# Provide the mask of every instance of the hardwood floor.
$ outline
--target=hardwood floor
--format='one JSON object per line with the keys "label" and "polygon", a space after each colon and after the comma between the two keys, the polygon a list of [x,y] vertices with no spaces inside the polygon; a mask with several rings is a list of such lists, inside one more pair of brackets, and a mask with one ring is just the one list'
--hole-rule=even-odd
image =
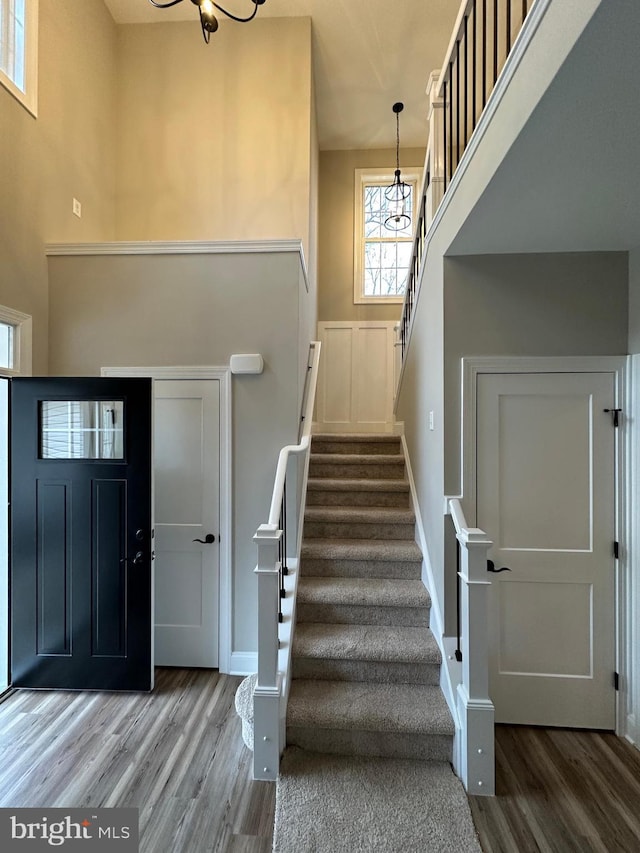
{"label": "hardwood floor", "polygon": [[133,694],[18,691],[0,705],[0,806],[126,806],[139,808],[140,853],[199,853],[207,851],[242,853],[266,853],[271,850],[276,784],[251,780],[251,755],[242,742],[240,721],[232,704],[239,679],[208,670],[158,669],[154,694]]}
{"label": "hardwood floor", "polygon": [[584,853],[638,853],[640,849],[640,752],[625,741],[609,733],[507,726],[496,726],[496,798],[470,797],[473,818],[485,853],[550,853],[570,853],[575,850]]}
{"label": "hardwood floor", "polygon": [[[276,785],[251,780],[251,754],[244,746],[232,701],[240,679],[205,670],[159,669],[154,694],[133,694],[18,691],[0,705],[0,806],[127,806],[139,808],[140,853],[267,853],[271,851]],[[497,797],[469,799],[484,853],[640,853],[640,752],[612,734],[506,726],[496,727]]]}

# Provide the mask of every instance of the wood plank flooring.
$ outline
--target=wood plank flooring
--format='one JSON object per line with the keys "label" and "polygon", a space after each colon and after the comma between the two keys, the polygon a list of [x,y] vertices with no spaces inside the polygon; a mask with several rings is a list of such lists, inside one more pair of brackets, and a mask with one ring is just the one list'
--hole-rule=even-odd
{"label": "wood plank flooring", "polygon": [[271,850],[275,801],[275,783],[254,782],[251,778],[251,754],[242,743],[240,722],[232,705],[239,679],[208,670],[159,669],[153,694],[18,691],[0,705],[0,806],[126,806],[139,808],[140,853],[198,853],[202,852],[265,853]]}
{"label": "wood plank flooring", "polygon": [[638,853],[640,849],[640,752],[627,742],[610,733],[508,726],[496,726],[496,798],[470,797],[473,818],[485,853],[592,853]]}
{"label": "wood plank flooring", "polygon": [[[267,853],[271,850],[275,801],[275,784],[251,780],[251,754],[244,746],[232,701],[240,679],[205,670],[159,669],[154,694],[133,694],[18,691],[0,705],[0,806],[131,806],[140,809],[140,853]],[[484,853],[640,853],[640,752],[613,734],[507,726],[496,727],[497,797],[469,799]]]}

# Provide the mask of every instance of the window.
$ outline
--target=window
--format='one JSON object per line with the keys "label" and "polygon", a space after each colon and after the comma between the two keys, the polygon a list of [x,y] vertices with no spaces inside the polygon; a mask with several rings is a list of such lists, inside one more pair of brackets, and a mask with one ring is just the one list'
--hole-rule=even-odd
{"label": "window", "polygon": [[31,355],[32,321],[30,316],[0,305],[0,376],[31,375]]}
{"label": "window", "polygon": [[40,415],[40,459],[123,459],[123,401],[93,401],[42,401]]}
{"label": "window", "polygon": [[32,113],[36,115],[37,93],[37,34],[38,0],[0,0],[0,83]]}
{"label": "window", "polygon": [[420,168],[413,168],[402,172],[402,178],[412,189],[406,201],[406,209],[413,221],[407,229],[398,232],[387,229],[384,223],[389,214],[389,204],[385,198],[384,191],[394,180],[393,170],[386,171],[363,169],[356,170],[355,183],[354,288],[354,303],[401,303],[404,297],[413,244],[414,198],[419,190],[421,174]]}

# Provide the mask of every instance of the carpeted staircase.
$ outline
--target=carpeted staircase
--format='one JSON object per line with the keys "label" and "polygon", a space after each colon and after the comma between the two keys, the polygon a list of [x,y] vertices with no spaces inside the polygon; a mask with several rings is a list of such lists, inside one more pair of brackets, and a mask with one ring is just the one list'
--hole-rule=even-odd
{"label": "carpeted staircase", "polygon": [[316,752],[450,762],[454,727],[439,686],[440,652],[428,627],[430,598],[420,579],[422,555],[414,540],[415,519],[409,504],[409,490],[399,437],[388,435],[314,435],[312,443],[293,650],[293,675],[287,713],[287,744]]}

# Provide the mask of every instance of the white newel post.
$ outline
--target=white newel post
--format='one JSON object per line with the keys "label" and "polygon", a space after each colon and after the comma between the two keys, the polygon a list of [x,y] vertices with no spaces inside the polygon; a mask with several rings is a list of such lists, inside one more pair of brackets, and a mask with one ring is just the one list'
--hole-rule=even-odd
{"label": "white newel post", "polygon": [[430,172],[430,183],[426,197],[426,215],[427,229],[433,220],[436,211],[442,200],[444,193],[444,101],[437,95],[440,70],[431,72],[427,86],[426,93],[429,99],[429,107],[428,118],[429,124]]}
{"label": "white newel post", "polygon": [[495,790],[494,707],[489,697],[488,686],[488,603],[487,596],[490,585],[487,574],[487,552],[493,543],[488,540],[484,531],[477,529],[466,529],[457,535],[460,546],[461,621],[462,635],[462,682],[457,689],[458,715],[462,726],[460,750],[462,780],[468,793],[476,795],[493,795]]}
{"label": "white newel post", "polygon": [[277,780],[281,750],[280,737],[280,718],[281,678],[278,669],[278,642],[279,576],[278,547],[282,532],[277,525],[263,524],[258,529],[254,538],[258,552],[258,562],[255,571],[258,577],[258,677],[253,696],[254,718],[254,745],[253,778],[257,780]]}

